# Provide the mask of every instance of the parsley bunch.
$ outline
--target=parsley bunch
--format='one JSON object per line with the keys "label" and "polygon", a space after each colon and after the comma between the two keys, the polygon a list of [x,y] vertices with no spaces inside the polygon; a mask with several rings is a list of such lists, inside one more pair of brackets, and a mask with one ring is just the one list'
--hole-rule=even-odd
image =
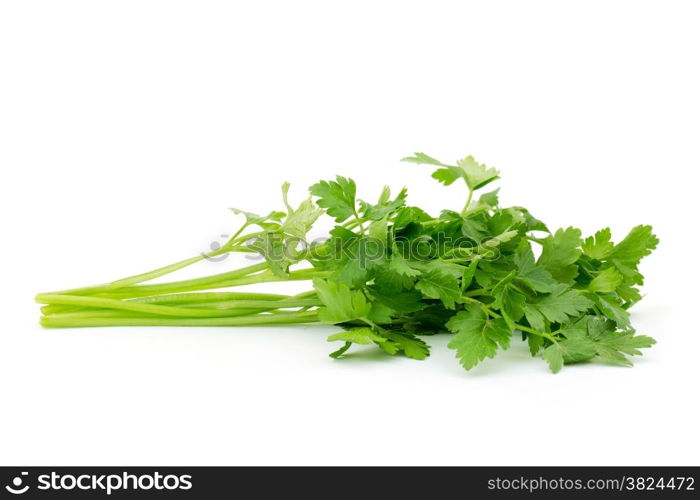
{"label": "parsley bunch", "polygon": [[[446,185],[463,180],[468,193],[461,211],[444,210],[436,217],[408,203],[405,188],[394,197],[386,187],[375,204],[357,198],[355,181],[342,177],[311,185],[310,196],[294,208],[288,200],[289,183],[282,186],[283,210],[261,215],[232,209],[246,219],[238,231],[219,249],[159,269],[106,284],[37,295],[36,300],[43,305],[41,323],[47,327],[124,326],[208,326],[275,325],[320,322],[339,326],[340,331],[327,338],[342,345],[330,355],[339,359],[355,344],[374,345],[388,355],[402,354],[413,359],[427,358],[430,348],[421,336],[451,332],[450,347],[466,370],[510,347],[514,335],[526,341],[533,357],[542,357],[556,374],[564,365],[597,359],[619,365],[632,365],[630,358],[656,342],[650,337],[636,334],[630,323],[629,308],[641,299],[639,264],[659,243],[649,226],[636,226],[616,245],[607,227],[584,239],[580,230],[572,227],[552,231],[523,207],[500,207],[497,190],[474,195],[500,177],[498,171],[481,164],[470,156],[450,165],[419,152],[403,161],[437,167],[431,177]],[[162,283],[146,283],[204,259],[233,252],[254,252],[264,257],[262,262],[235,270],[200,278]],[[309,291],[294,295],[232,291],[244,285],[294,280],[310,282]],[[324,242],[308,242],[307,234],[322,214],[332,217],[336,224]]]}

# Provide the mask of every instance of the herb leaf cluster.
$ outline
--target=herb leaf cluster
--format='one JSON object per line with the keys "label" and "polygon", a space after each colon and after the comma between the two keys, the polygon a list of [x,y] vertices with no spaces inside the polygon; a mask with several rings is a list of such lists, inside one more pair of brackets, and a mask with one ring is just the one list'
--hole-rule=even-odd
{"label": "herb leaf cluster", "polygon": [[[584,238],[580,230],[571,226],[552,231],[524,207],[500,207],[498,190],[480,191],[500,178],[500,173],[469,156],[449,165],[420,152],[403,161],[435,167],[431,177],[446,185],[462,181],[467,189],[465,203],[461,210],[446,209],[436,216],[408,203],[406,188],[394,196],[386,186],[375,203],[358,199],[356,182],[343,176],[311,185],[310,196],[294,208],[288,200],[289,184],[282,185],[283,208],[262,216],[232,208],[246,220],[232,238],[219,249],[156,270],[105,284],[37,295],[37,301],[43,305],[41,323],[47,327],[120,326],[212,326],[275,325],[321,322],[340,328],[327,341],[342,343],[330,356],[341,359],[354,345],[373,345],[388,355],[402,355],[414,359],[426,359],[431,351],[423,337],[446,332],[452,335],[448,345],[467,371],[509,347],[516,339],[526,342],[532,356],[542,358],[555,374],[565,365],[593,360],[619,365],[632,365],[631,358],[656,343],[651,337],[637,334],[631,325],[629,308],[641,299],[639,262],[659,244],[650,226],[638,225],[616,244],[608,227]],[[195,279],[154,284],[148,282],[206,258],[236,252],[253,252],[262,256],[262,262],[236,270]],[[309,282],[309,290],[296,296],[238,291],[246,285],[291,280]],[[324,242],[309,242],[307,234],[324,213],[336,223]]]}

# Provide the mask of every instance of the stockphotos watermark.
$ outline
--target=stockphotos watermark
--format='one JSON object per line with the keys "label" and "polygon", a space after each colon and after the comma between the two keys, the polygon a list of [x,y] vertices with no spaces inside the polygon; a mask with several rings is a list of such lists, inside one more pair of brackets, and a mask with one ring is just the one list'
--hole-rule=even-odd
{"label": "stockphotos watermark", "polygon": [[[500,255],[499,246],[506,241],[503,234],[497,237],[478,240],[464,236],[457,237],[441,232],[409,238],[398,236],[392,239],[391,246],[386,239],[373,237],[370,235],[329,238],[317,238],[311,241],[279,233],[271,232],[249,239],[236,246],[236,251],[243,251],[246,259],[256,261],[266,260],[280,263],[305,259],[316,262],[355,260],[363,267],[385,256],[390,249],[398,249],[404,258],[422,260],[437,257],[449,257],[455,260],[469,260],[477,257],[481,260],[496,260]],[[201,257],[212,262],[224,261],[232,253],[226,242],[230,235],[222,234],[221,239],[210,242],[208,251],[200,253]]]}
{"label": "stockphotos watermark", "polygon": [[31,490],[46,491],[71,491],[75,490],[101,492],[111,495],[115,491],[136,491],[159,490],[165,491],[182,490],[190,490],[192,486],[192,476],[187,474],[181,475],[170,474],[164,475],[158,472],[143,474],[133,474],[126,472],[115,474],[66,474],[54,472],[37,475],[34,483],[28,472],[22,472],[10,480],[10,484],[5,485],[6,490],[15,495],[21,495]]}

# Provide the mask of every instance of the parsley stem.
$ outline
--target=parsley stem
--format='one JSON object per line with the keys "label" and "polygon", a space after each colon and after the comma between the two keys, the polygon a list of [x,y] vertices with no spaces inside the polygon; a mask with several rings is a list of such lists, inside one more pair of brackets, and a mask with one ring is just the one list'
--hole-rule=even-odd
{"label": "parsley stem", "polygon": [[61,318],[61,316],[46,316],[41,318],[41,324],[46,327],[87,327],[110,326],[245,326],[279,324],[311,323],[319,321],[316,311],[305,311],[297,312],[273,314],[260,314],[236,317],[171,318],[153,317],[138,317],[92,318]]}
{"label": "parsley stem", "polygon": [[203,255],[198,255],[182,261],[145,273],[114,281],[109,284],[107,288],[115,289],[137,284],[146,281],[151,280],[176,271],[190,265],[202,261],[205,257],[209,257],[219,255],[219,250]]}
{"label": "parsley stem", "polygon": [[[226,302],[202,303],[182,304],[175,307],[168,306],[164,307],[156,305],[147,309],[141,308],[124,307],[103,301],[96,303],[83,302],[83,306],[76,311],[61,313],[45,314],[46,316],[76,319],[114,317],[131,317],[135,315],[141,317],[224,317],[245,316],[269,311],[290,312],[283,309],[311,308],[320,306],[320,302],[316,299],[299,299],[295,300],[265,301],[247,301],[243,300]],[[135,304],[127,301],[114,301],[120,304]],[[77,297],[81,299],[95,299],[91,297]],[[68,296],[74,300],[77,296]]]}
{"label": "parsley stem", "polygon": [[[130,318],[135,317],[168,319],[169,318],[183,318],[220,317],[237,317],[248,316],[265,312],[269,309],[238,309],[227,314],[209,314],[205,315],[197,314],[186,315],[186,314],[177,315],[149,313],[136,311],[117,309],[109,309],[84,307],[75,312],[56,314],[49,314],[44,316],[52,319],[59,318],[63,321],[74,320],[81,320],[97,318]],[[189,310],[184,307],[183,312]]]}
{"label": "parsley stem", "polygon": [[137,297],[129,300],[137,302],[158,303],[189,303],[216,302],[226,300],[262,300],[275,301],[293,298],[294,296],[278,294],[261,293],[239,292],[192,292],[190,293],[181,293],[141,297]]}
{"label": "parsley stem", "polygon": [[354,207],[353,209],[353,214],[356,221],[359,229],[362,236],[365,236],[366,234],[365,230],[362,224],[362,221],[356,209]]}
{"label": "parsley stem", "polygon": [[[126,298],[182,292],[189,292],[214,288],[227,288],[252,284],[289,281],[309,280],[315,278],[326,278],[333,274],[329,271],[321,271],[312,268],[291,271],[287,277],[278,276],[267,270],[264,272],[255,274],[249,273],[244,274],[239,269],[240,275],[235,271],[207,277],[168,283],[135,286],[119,290],[108,295],[112,298]],[[262,263],[255,266],[259,266],[260,270],[267,269],[267,263]]]}
{"label": "parsley stem", "polygon": [[75,305],[87,307],[107,309],[113,309],[169,316],[198,317],[207,317],[226,316],[230,314],[227,310],[207,309],[198,309],[134,302],[101,297],[84,296],[51,294],[39,294],[36,298],[37,302],[46,304]]}
{"label": "parsley stem", "polygon": [[464,207],[461,212],[461,216],[462,214],[463,216],[467,214],[471,203],[474,192],[474,190],[470,188],[469,187],[469,192],[467,200]]}
{"label": "parsley stem", "polygon": [[[240,251],[248,251],[246,247],[239,245],[232,245],[239,240],[232,239],[230,242],[218,249],[204,254],[197,255],[181,261],[144,273],[128,277],[105,284],[91,286],[59,291],[54,293],[67,294],[77,294],[84,295],[110,291],[134,285],[166,275],[201,261],[207,258],[218,256],[226,253]],[[259,233],[253,233],[243,237],[247,239]]]}
{"label": "parsley stem", "polygon": [[[125,287],[111,291],[107,290],[111,295],[121,296],[126,299],[133,291],[137,294],[133,296],[146,295],[151,295],[181,291],[192,291],[188,288],[200,286],[209,285],[205,288],[214,288],[211,285],[228,280],[245,277],[261,271],[267,271],[268,267],[267,263],[260,263],[235,270],[194,279],[174,281],[166,283],[152,284]],[[203,288],[193,288],[194,290]]]}
{"label": "parsley stem", "polygon": [[376,331],[380,330],[380,327],[371,320],[369,318],[363,317],[359,319],[368,325],[374,330]]}
{"label": "parsley stem", "polygon": [[249,309],[260,309],[264,310],[275,309],[285,309],[303,307],[314,307],[322,305],[318,299],[291,299],[285,299],[273,301],[267,300],[238,300],[188,304],[185,304],[180,307],[195,308],[213,308],[222,310]]}
{"label": "parsley stem", "polygon": [[246,223],[242,225],[239,229],[229,240],[224,246],[233,246],[236,240],[241,234],[249,225],[247,221]]}
{"label": "parsley stem", "polygon": [[[228,300],[260,300],[275,301],[284,299],[301,298],[306,298],[309,296],[301,294],[296,296],[262,293],[222,292],[204,292],[202,293],[195,292],[191,293],[178,293],[161,295],[137,297],[129,299],[130,301],[157,304],[168,304],[172,305],[208,303],[217,302]],[[53,314],[74,312],[84,309],[80,306],[73,306],[54,304],[42,306],[41,310],[43,314]]]}

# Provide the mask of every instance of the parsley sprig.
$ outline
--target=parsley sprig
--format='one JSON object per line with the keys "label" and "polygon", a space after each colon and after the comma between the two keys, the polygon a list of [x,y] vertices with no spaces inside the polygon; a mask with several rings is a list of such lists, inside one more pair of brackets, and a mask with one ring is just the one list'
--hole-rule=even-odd
{"label": "parsley sprig", "polygon": [[[524,207],[500,207],[497,190],[484,193],[480,190],[500,178],[498,171],[467,157],[449,165],[419,152],[403,161],[436,167],[431,176],[446,186],[463,180],[467,192],[464,206],[458,211],[446,209],[436,216],[409,204],[405,188],[394,197],[387,186],[374,204],[357,198],[356,182],[343,176],[311,185],[309,197],[293,208],[288,199],[289,183],[282,186],[283,209],[262,215],[231,209],[246,220],[228,241],[217,250],[151,271],[105,284],[36,295],[37,302],[43,304],[41,322],[46,327],[136,326],[219,326],[274,325],[320,322],[340,327],[327,341],[343,343],[330,356],[341,359],[354,345],[373,345],[385,353],[419,359],[429,357],[429,345],[420,337],[447,332],[453,336],[448,344],[466,370],[510,347],[515,336],[526,342],[533,357],[541,357],[555,374],[566,364],[597,360],[618,365],[632,365],[631,358],[656,343],[651,337],[635,334],[628,310],[641,299],[639,262],[659,244],[650,226],[638,225],[616,244],[608,227],[584,239],[580,230],[572,227],[551,231]],[[158,283],[147,283],[207,258],[238,252],[260,254],[263,262],[227,272],[193,279]],[[290,295],[236,291],[247,284],[300,280],[309,283],[308,292]],[[309,242],[307,234],[323,214],[336,221],[325,242]]]}

